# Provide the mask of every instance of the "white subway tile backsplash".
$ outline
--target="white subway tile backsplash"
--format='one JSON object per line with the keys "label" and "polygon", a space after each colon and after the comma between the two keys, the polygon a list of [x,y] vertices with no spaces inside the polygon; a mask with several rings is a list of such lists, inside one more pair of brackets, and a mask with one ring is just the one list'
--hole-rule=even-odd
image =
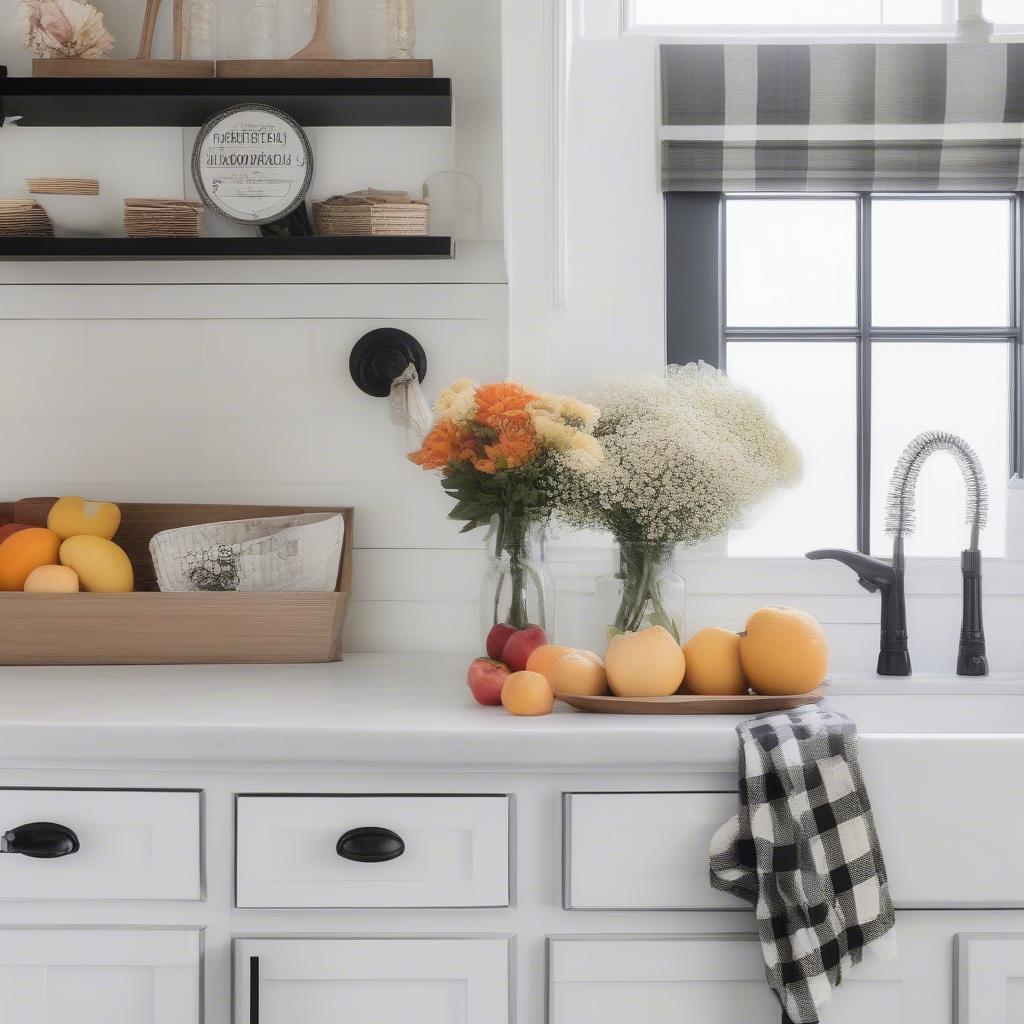
{"label": "white subway tile backsplash", "polygon": [[303,483],[309,481],[310,457],[308,442],[309,420],[279,418],[275,419],[239,419],[205,420],[202,424],[202,468],[201,479],[205,481]]}
{"label": "white subway tile backsplash", "polygon": [[312,375],[311,353],[314,321],[294,319],[277,320],[206,320],[202,322],[202,372],[204,376],[235,379],[266,378],[277,380],[297,378],[308,380]]}
{"label": "white subway tile backsplash", "polygon": [[84,467],[87,477],[99,480],[112,478],[136,481],[140,483],[164,481],[189,481],[195,474],[195,468],[202,458],[203,440],[201,425],[198,421],[165,419],[153,420],[134,418],[130,420],[99,420],[83,424],[83,432],[87,440],[87,455]]}
{"label": "white subway tile backsplash", "polygon": [[100,377],[187,378],[200,376],[202,366],[202,321],[120,320],[101,320],[88,322],[89,372]]}
{"label": "white subway tile backsplash", "polygon": [[[62,408],[62,386],[58,384],[59,393],[55,396],[50,389],[58,382],[80,382],[85,375],[87,366],[86,327],[84,323],[71,321],[38,323],[30,320],[0,320],[0,373],[7,381],[27,384],[45,381],[47,385],[47,399]],[[31,409],[38,406],[40,395],[36,388],[12,387],[5,390],[3,407],[9,411],[9,403],[23,397],[26,402],[25,412],[31,413]]]}

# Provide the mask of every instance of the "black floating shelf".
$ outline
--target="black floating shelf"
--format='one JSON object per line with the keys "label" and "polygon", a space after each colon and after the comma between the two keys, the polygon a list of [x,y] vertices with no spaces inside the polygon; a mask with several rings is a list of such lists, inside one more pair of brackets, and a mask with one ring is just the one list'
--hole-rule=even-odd
{"label": "black floating shelf", "polygon": [[334,126],[450,126],[452,122],[451,80],[445,78],[331,79],[274,79],[36,78],[0,78],[0,99],[8,117],[21,115],[23,126],[199,126],[219,110],[239,103],[263,103],[283,109],[305,127]]}
{"label": "black floating shelf", "polygon": [[82,238],[0,237],[0,260],[126,260],[233,259],[452,258],[452,238],[445,236],[371,237],[252,237],[230,238],[214,237],[192,238]]}

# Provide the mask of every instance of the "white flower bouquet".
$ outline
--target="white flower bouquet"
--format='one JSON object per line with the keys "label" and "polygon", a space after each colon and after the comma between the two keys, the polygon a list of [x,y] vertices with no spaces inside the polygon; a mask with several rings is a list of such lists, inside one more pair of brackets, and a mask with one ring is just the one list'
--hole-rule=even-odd
{"label": "white flower bouquet", "polygon": [[560,474],[554,481],[554,502],[562,519],[574,527],[609,530],[619,543],[622,597],[614,624],[615,631],[632,631],[646,624],[662,624],[680,639],[678,623],[660,595],[657,580],[677,544],[695,545],[721,534],[737,523],[746,510],[780,486],[796,485],[802,474],[802,458],[760,398],[705,363],[669,367],[665,376],[622,377],[606,380],[588,400],[602,411],[595,432],[606,458],[588,470]]}

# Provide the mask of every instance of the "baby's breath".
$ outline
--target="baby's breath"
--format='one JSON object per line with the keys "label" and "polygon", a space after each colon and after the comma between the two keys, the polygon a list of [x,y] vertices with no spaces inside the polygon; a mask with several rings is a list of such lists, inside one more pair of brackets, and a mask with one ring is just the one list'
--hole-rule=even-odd
{"label": "baby's breath", "polygon": [[577,449],[564,455],[564,469],[551,480],[559,513],[572,526],[610,530],[620,540],[697,544],[732,528],[748,508],[779,486],[793,486],[802,475],[801,457],[759,397],[704,363],[670,367],[665,377],[623,377],[607,380],[588,400],[601,411],[595,432],[605,457],[590,464]]}

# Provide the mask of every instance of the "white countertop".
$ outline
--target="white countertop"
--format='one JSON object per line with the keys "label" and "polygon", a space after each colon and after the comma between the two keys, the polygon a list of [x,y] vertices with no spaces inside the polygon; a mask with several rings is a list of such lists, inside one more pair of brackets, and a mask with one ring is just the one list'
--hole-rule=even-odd
{"label": "white countertop", "polygon": [[[185,666],[0,668],[0,762],[55,765],[126,763],[173,766],[220,764],[549,768],[648,767],[659,770],[732,771],[735,765],[737,716],[611,716],[582,714],[560,704],[550,716],[526,719],[475,704],[464,682],[469,655],[353,655],[340,664],[299,666]],[[991,735],[1024,739],[1024,680],[1017,676],[974,681],[941,676],[885,681],[873,676],[840,676],[834,680],[832,703],[857,720],[862,737]]]}

